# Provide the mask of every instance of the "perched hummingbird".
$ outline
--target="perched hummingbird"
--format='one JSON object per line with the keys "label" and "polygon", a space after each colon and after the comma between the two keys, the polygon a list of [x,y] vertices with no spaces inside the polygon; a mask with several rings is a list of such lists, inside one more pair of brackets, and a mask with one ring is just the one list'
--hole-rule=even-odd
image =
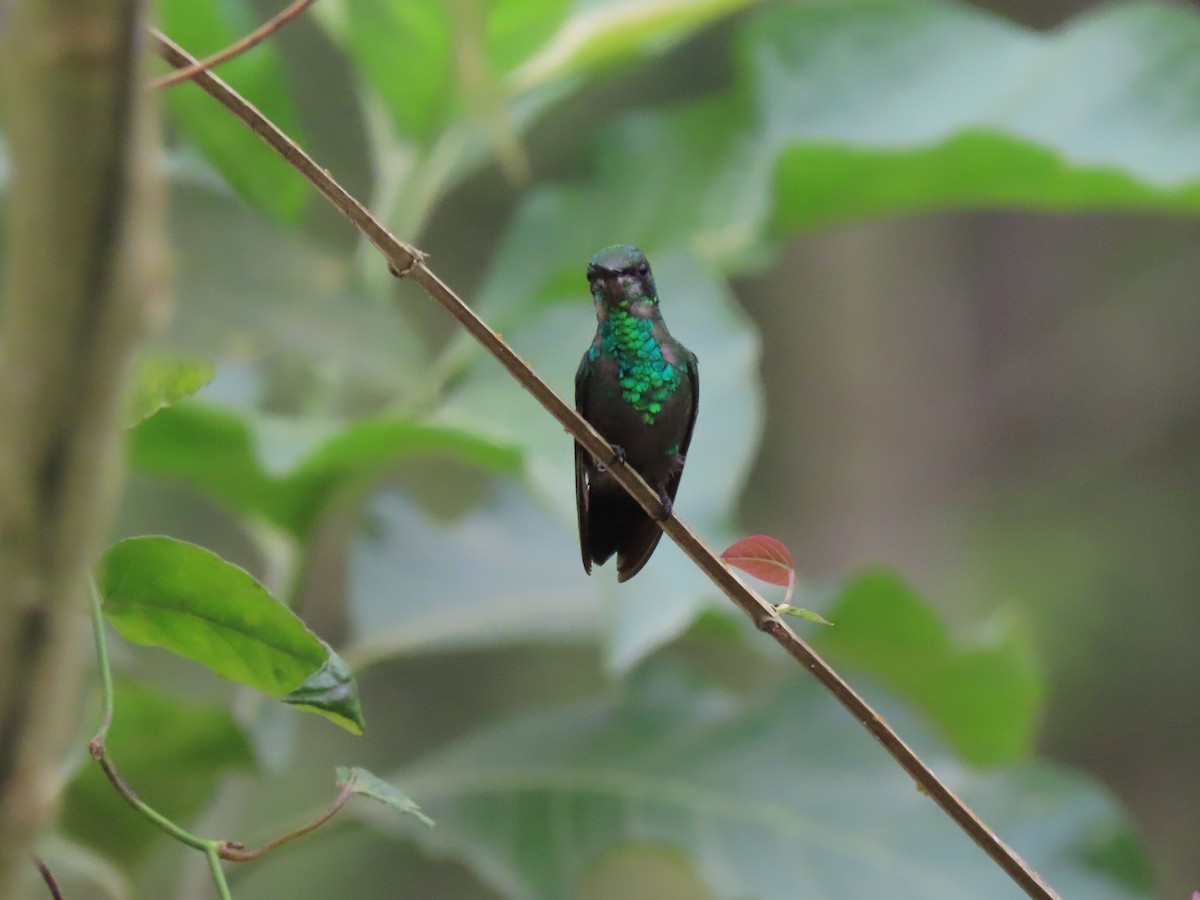
{"label": "perched hummingbird", "polygon": [[[598,319],[596,334],[576,373],[576,410],[611,443],[618,459],[631,466],[657,491],[668,516],[678,488],[697,413],[699,387],[697,357],[670,335],[663,320],[654,279],[644,253],[630,245],[615,245],[596,252],[589,262],[587,276]],[[590,575],[592,563],[602,564],[616,553],[618,580],[624,582],[642,570],[662,536],[662,531],[609,473],[576,443],[575,448],[576,499],[583,566]]]}

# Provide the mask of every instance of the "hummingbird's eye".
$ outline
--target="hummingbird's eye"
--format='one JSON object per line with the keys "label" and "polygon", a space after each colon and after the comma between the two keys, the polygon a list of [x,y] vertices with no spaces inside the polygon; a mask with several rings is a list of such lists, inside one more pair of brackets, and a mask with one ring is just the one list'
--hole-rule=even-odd
{"label": "hummingbird's eye", "polygon": [[650,270],[647,261],[643,261],[637,265],[637,272],[640,276],[644,276],[648,275]]}

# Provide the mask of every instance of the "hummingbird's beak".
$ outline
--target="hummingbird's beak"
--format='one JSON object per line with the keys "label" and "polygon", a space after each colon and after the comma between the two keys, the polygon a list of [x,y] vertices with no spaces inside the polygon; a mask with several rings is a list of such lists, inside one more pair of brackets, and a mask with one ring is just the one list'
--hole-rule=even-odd
{"label": "hummingbird's beak", "polygon": [[616,290],[619,285],[619,277],[617,273],[607,272],[603,272],[600,279],[606,293],[611,293]]}

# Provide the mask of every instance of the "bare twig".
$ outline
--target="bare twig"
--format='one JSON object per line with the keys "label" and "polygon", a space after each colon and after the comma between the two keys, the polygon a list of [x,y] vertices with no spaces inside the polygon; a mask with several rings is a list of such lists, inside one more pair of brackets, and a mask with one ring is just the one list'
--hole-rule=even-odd
{"label": "bare twig", "polygon": [[213,68],[251,49],[268,38],[290,21],[305,11],[316,0],[294,0],[293,3],[268,20],[255,30],[228,47],[208,57],[155,80],[148,87],[153,90],[163,89],[193,78],[199,73]]}
{"label": "bare twig", "polygon": [[134,809],[172,837],[189,846],[206,852],[212,849],[220,859],[241,862],[257,859],[285,844],[311,833],[331,819],[345,804],[354,791],[354,782],[348,782],[326,809],[303,826],[269,841],[256,849],[248,850],[242,842],[227,840],[215,840],[198,837],[170,820],[144,802],[124,779],[108,754],[104,738],[98,734],[88,745],[89,752],[119,795]]}
{"label": "bare twig", "polygon": [[[396,239],[330,176],[269,120],[211,72],[203,72],[195,78],[196,83],[250,127],[323,194],[380,250],[394,274],[414,279],[482,344],[596,460],[603,464],[648,514],[659,520],[663,511],[657,495],[631,467],[619,465],[609,444],[522,361],[500,337],[424,264],[422,252]],[[743,610],[761,631],[768,633],[805,668],[864,726],[914,780],[1005,873],[1031,897],[1041,900],[1058,900],[1058,896],[1023,859],[1010,848],[936,776],[872,707],[858,694],[782,620],[773,607],[737,579],[729,568],[681,521],[673,516],[660,523],[663,529],[730,600]],[[159,54],[174,66],[191,65],[193,58],[167,38],[156,32]]]}
{"label": "bare twig", "polygon": [[[274,149],[298,172],[311,183],[378,248],[385,258],[391,271],[399,277],[407,274],[422,257],[421,252],[397,240],[351,195],[338,184],[298,146],[254,107],[211,72],[201,71],[192,78],[198,85],[211,94],[216,91],[231,99],[223,104]],[[159,55],[173,66],[193,65],[194,59],[158,30],[151,29]]]}
{"label": "bare twig", "polygon": [[34,861],[36,866],[52,896],[53,900],[64,900],[61,889],[55,877],[45,862],[39,857],[35,856]]}
{"label": "bare twig", "polygon": [[332,818],[342,807],[354,792],[354,781],[349,779],[332,803],[321,813],[308,823],[293,831],[276,838],[253,850],[247,850],[243,844],[229,841],[223,842],[219,850],[221,858],[234,861],[247,861],[256,859],[287,843],[310,833]]}

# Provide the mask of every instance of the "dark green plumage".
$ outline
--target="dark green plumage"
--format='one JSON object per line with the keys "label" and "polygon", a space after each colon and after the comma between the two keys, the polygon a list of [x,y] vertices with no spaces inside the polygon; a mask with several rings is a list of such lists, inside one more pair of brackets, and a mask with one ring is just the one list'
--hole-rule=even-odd
{"label": "dark green plumage", "polygon": [[[582,360],[576,376],[576,410],[602,434],[635,470],[657,491],[668,511],[676,495],[696,418],[699,390],[697,357],[670,335],[661,316],[655,283],[645,256],[635,246],[617,245],[599,251],[589,260],[588,279],[597,312],[597,333]],[[576,443],[575,452],[576,496],[583,566],[587,572],[616,554],[619,582],[632,578],[647,562],[662,535],[661,529],[601,466]]]}

